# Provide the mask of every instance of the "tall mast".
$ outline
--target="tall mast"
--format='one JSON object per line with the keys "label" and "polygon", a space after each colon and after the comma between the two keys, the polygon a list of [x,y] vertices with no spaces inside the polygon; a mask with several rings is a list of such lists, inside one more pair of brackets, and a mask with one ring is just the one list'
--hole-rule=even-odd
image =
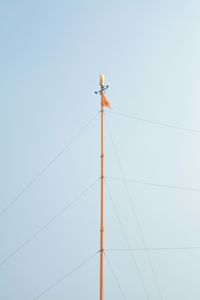
{"label": "tall mast", "polygon": [[100,94],[101,98],[101,178],[100,176],[101,184],[101,204],[100,215],[101,213],[100,220],[100,251],[99,249],[100,255],[100,300],[104,300],[104,108],[110,108],[110,104],[108,100],[106,98],[104,94],[104,91],[110,86],[106,85],[105,87],[105,79],[104,75],[100,75],[100,90],[95,92],[95,94]]}
{"label": "tall mast", "polygon": [[101,209],[100,228],[100,300],[104,300],[104,107],[103,103],[104,89],[105,85],[104,84],[104,76],[100,74],[100,83],[101,91],[100,89],[101,101]]}

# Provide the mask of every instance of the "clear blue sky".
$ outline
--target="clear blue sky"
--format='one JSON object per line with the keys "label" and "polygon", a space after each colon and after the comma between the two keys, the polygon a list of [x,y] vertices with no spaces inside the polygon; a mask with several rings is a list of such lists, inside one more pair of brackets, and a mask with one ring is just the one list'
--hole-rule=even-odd
{"label": "clear blue sky", "polygon": [[[114,112],[119,112],[168,124],[200,130],[200,1],[61,1],[9,1],[2,0],[0,6],[0,67],[1,170],[0,209],[4,209],[99,110],[99,98],[93,93],[98,87],[98,75],[103,71],[110,86],[108,97]],[[5,300],[31,300],[98,250],[99,244],[99,181],[67,210],[2,265],[1,263],[89,185],[100,177],[100,136],[99,115],[87,129],[0,218],[0,299]],[[125,177],[130,179],[200,189],[199,177],[200,169],[200,134],[155,125],[121,117],[107,112],[106,116]],[[200,300],[200,250],[163,250],[148,252],[158,282],[157,287],[145,251],[133,252],[145,289],[145,293],[129,252],[106,252],[126,299]],[[127,183],[131,200],[134,204],[136,213],[147,248],[158,247],[183,247],[200,246],[200,192],[195,192]],[[43,300],[68,299],[98,299],[99,285],[99,260],[98,255],[81,268],[42,296]],[[107,183],[131,248],[144,248],[123,182],[107,178]],[[106,233],[105,248],[127,248],[118,220],[106,191]],[[106,132],[106,176],[122,176],[109,136]],[[124,299],[106,263],[105,268],[105,299]]]}

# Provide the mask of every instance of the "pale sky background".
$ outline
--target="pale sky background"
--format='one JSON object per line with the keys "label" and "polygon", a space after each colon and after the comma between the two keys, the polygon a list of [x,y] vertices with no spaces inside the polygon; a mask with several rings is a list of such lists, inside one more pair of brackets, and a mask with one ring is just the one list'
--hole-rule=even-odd
{"label": "pale sky background", "polygon": [[[10,1],[0,0],[0,36],[1,162],[0,212],[5,208],[100,109],[99,97],[93,93],[98,87],[98,76],[102,71],[106,76],[110,88],[107,94],[114,112],[119,112],[173,125],[200,130],[200,2],[196,0],[186,1],[61,1]],[[99,213],[100,187],[98,182],[73,205],[2,265],[1,263],[64,207],[100,176],[100,120],[99,115],[84,132],[0,218],[0,300],[32,300],[45,289],[65,275],[99,249]],[[106,117],[124,173],[125,178],[163,184],[194,188],[200,188],[200,134],[155,125],[125,118],[106,112]],[[200,249],[194,250],[172,250],[148,251],[162,296],[158,292],[153,275],[144,251],[133,252],[148,296],[145,294],[129,252],[107,252],[108,258],[125,296],[123,297],[107,264],[105,264],[105,299],[200,300]],[[156,247],[187,247],[200,246],[200,193],[128,183],[127,187],[134,205],[147,248]],[[45,300],[83,299],[92,300],[99,298],[99,258],[97,254],[92,260],[41,297]],[[123,182],[106,179],[131,248],[144,248]],[[119,223],[107,193],[106,202],[105,249],[127,248]],[[122,177],[109,135],[105,134],[106,176]]]}

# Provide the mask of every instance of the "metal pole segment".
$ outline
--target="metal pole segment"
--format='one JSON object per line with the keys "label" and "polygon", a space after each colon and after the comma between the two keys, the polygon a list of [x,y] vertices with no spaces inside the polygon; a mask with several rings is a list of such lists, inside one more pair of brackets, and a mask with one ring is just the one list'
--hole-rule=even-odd
{"label": "metal pole segment", "polygon": [[103,91],[102,89],[100,94],[101,96],[101,210],[100,229],[100,300],[104,300],[104,115],[103,96]]}

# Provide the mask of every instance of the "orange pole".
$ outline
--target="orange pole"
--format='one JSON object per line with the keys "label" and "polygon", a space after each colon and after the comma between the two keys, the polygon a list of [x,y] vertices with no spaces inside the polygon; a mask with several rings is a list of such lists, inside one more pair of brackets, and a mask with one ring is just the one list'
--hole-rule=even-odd
{"label": "orange pole", "polygon": [[100,300],[104,300],[104,115],[103,96],[103,91],[101,91],[101,137],[101,210],[100,237]]}

